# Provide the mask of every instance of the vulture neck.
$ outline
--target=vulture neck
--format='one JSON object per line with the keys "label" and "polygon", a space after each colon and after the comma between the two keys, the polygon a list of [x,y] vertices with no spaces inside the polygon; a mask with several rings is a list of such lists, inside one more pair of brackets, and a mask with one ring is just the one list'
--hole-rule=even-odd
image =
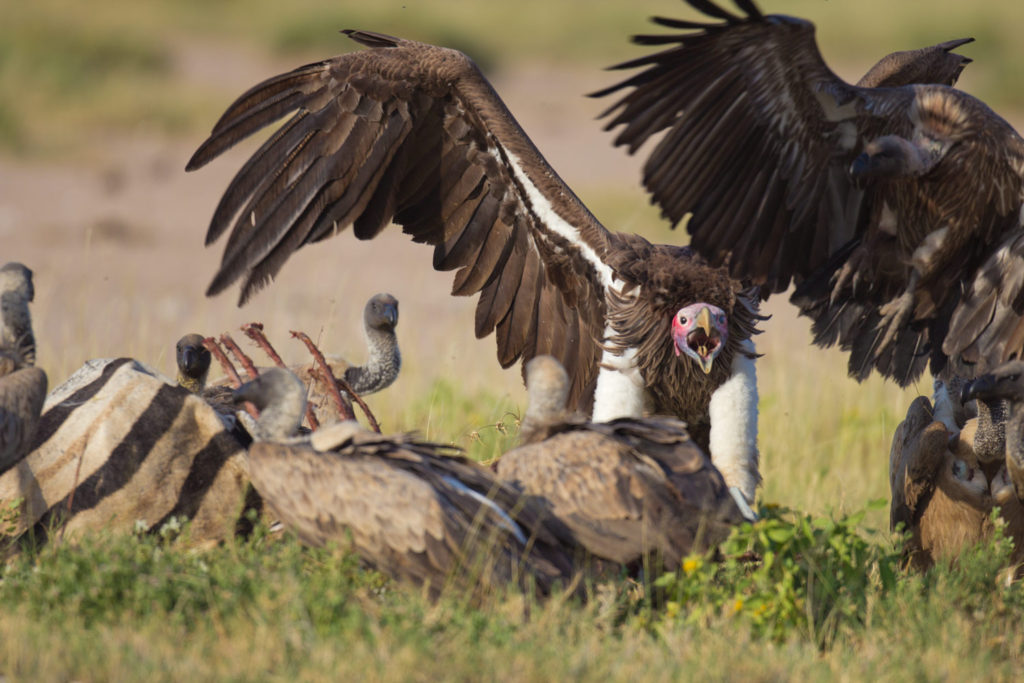
{"label": "vulture neck", "polygon": [[644,381],[638,368],[635,363],[636,349],[630,348],[620,355],[607,349],[603,351],[594,397],[593,422],[605,422],[624,417],[642,418],[650,407],[651,401],[645,389]]}
{"label": "vulture neck", "polygon": [[[977,402],[978,420],[978,427],[974,440],[974,451],[979,461],[983,463],[1001,461],[1008,447],[1014,448],[1014,444],[1008,444],[1006,437],[1006,428],[1007,408],[1006,401],[1002,399],[983,400],[979,398]],[[1024,410],[1014,410],[1015,414],[1012,419],[1020,419],[1024,424]],[[1019,435],[1021,432],[1012,432]]]}
{"label": "vulture neck", "polygon": [[179,370],[177,377],[177,383],[182,387],[195,394],[201,394],[206,386],[206,380],[208,375],[208,371],[203,373],[200,377],[189,377]]}
{"label": "vulture neck", "polygon": [[[711,461],[720,471],[727,485],[741,494],[748,504],[753,503],[757,485],[760,481],[757,438],[758,398],[753,342],[749,339],[743,341],[733,359],[729,379],[713,392],[709,407],[711,429],[709,446]],[[644,381],[635,363],[636,349],[628,348],[620,356],[606,349],[603,354],[594,397],[593,421],[605,422],[622,417],[642,417],[649,412],[652,401],[645,389]]]}
{"label": "vulture neck", "polygon": [[364,335],[369,352],[369,359],[366,364],[347,368],[344,376],[345,380],[357,394],[363,395],[381,390],[393,383],[400,371],[401,358],[396,335],[394,329],[379,330],[368,325],[364,327]]}

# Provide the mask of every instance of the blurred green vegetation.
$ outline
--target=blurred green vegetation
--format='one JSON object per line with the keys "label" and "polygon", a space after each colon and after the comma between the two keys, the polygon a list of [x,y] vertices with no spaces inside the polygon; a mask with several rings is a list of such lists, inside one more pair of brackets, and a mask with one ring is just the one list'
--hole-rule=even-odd
{"label": "blurred green vegetation", "polygon": [[[281,68],[347,51],[352,45],[336,32],[349,27],[370,29],[456,47],[470,54],[487,70],[510,68],[523,61],[599,69],[643,52],[628,42],[629,34],[660,30],[646,21],[650,15],[693,16],[679,0],[646,0],[642,3],[596,3],[585,0],[522,0],[512,3],[459,0],[381,0],[371,3],[305,0],[283,3],[271,0],[100,0],[92,4],[63,0],[5,2],[0,30],[0,152],[55,153],[80,146],[93,135],[126,130],[173,134],[206,130],[226,100],[252,83],[247,80],[228,90],[199,82],[182,65],[182,53],[194,49],[196,41],[223,46],[241,46],[281,62]],[[1024,21],[1024,4],[1009,0],[992,0],[971,4],[947,0],[932,0],[926,10],[917,3],[895,3],[878,0],[780,0],[760,3],[763,11],[789,13],[815,21],[825,58],[834,66],[852,65],[851,77],[887,52],[969,35],[978,40],[961,51],[974,58],[962,85],[1001,111],[1024,103],[1024,50],[1016,31]]]}

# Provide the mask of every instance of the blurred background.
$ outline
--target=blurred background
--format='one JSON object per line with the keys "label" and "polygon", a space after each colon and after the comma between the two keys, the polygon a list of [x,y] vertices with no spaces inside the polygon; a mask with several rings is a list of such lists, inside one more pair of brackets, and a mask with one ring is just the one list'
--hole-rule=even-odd
{"label": "blurred background", "polygon": [[[353,48],[338,29],[362,28],[459,48],[475,59],[552,165],[609,228],[640,232],[653,240],[683,243],[685,232],[668,230],[639,187],[639,159],[613,148],[595,118],[606,104],[583,96],[619,78],[603,68],[645,52],[628,43],[629,34],[661,30],[646,21],[651,15],[693,16],[680,0],[642,0],[637,2],[417,0],[364,2],[307,0],[100,0],[88,3],[71,0],[0,1],[0,262],[20,260],[36,272],[35,324],[41,362],[55,387],[87,358],[130,355],[173,375],[173,343],[187,331],[212,336],[258,319],[288,362],[306,358],[287,330],[304,329],[326,350],[360,363],[365,356],[360,329],[361,307],[374,292],[389,291],[400,300],[399,336],[406,365],[397,383],[370,401],[388,430],[416,429],[491,456],[505,446],[524,398],[518,369],[499,370],[492,339],[474,340],[472,321],[474,300],[449,297],[451,275],[431,271],[429,248],[412,244],[395,229],[367,244],[344,234],[292,258],[274,284],[238,310],[232,292],[210,300],[203,295],[223,246],[202,247],[208,220],[224,187],[255,146],[249,141],[197,173],[184,174],[184,164],[229,102],[262,78]],[[808,327],[779,296],[766,305],[772,316],[759,340],[762,411],[763,499],[811,509],[861,506],[869,498],[888,497],[887,452],[893,430],[913,395],[931,392],[930,378],[905,391],[875,378],[860,386],[846,377],[844,355],[810,348]],[[1024,43],[1017,34],[1024,23],[1024,3],[1014,0],[899,2],[875,0],[781,0],[759,3],[763,11],[794,14],[815,22],[823,55],[837,73],[852,82],[885,53],[968,36],[978,41],[959,50],[974,59],[959,84],[1015,123],[1024,104]]]}

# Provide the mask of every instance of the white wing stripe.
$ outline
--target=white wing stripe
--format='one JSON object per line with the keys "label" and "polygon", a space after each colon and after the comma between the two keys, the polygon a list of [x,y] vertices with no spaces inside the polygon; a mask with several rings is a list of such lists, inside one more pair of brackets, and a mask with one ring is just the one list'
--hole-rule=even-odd
{"label": "white wing stripe", "polygon": [[510,162],[516,178],[525,189],[528,199],[547,229],[564,238],[578,250],[594,268],[606,290],[613,286],[614,277],[612,269],[602,261],[594,249],[582,239],[578,229],[570,224],[555,211],[550,202],[531,181],[523,169],[520,160],[508,150],[503,148],[504,153]]}

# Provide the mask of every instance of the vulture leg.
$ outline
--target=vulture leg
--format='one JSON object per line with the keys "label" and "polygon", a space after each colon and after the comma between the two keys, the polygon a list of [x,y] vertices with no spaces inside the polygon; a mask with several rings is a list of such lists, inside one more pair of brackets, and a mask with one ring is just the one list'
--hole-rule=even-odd
{"label": "vulture leg", "polygon": [[911,274],[909,284],[901,295],[886,304],[878,310],[882,317],[879,323],[879,328],[884,331],[881,341],[875,352],[876,357],[881,356],[890,345],[895,342],[901,329],[906,326],[914,309],[914,294],[919,276],[916,271]]}

